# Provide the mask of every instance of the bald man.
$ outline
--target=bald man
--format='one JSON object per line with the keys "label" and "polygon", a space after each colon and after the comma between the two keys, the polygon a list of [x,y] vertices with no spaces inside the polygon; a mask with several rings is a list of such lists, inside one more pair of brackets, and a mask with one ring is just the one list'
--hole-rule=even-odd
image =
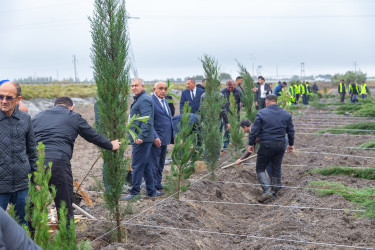
{"label": "bald man", "polygon": [[28,184],[29,180],[28,175],[37,171],[37,167],[36,163],[37,159],[36,148],[37,145],[30,116],[19,110],[18,105],[22,98],[21,93],[21,89],[17,87],[16,83],[8,81],[4,83],[0,86],[0,100],[1,104],[0,121],[0,207],[6,210],[9,203],[15,204],[16,215],[19,219],[21,224],[28,225],[25,219],[26,213],[26,199],[28,196]]}
{"label": "bald man", "polygon": [[167,151],[167,146],[174,143],[173,136],[174,131],[173,128],[172,115],[167,101],[165,98],[167,91],[167,83],[163,82],[157,82],[153,88],[154,92],[152,96],[152,100],[154,105],[154,139],[150,155],[153,172],[155,188],[159,190],[163,189],[162,183],[162,174],[164,167],[165,159]]}
{"label": "bald man", "polygon": [[[27,113],[28,113],[28,109],[26,105],[20,100],[18,104],[18,106],[19,110],[24,112]],[[19,84],[15,83],[14,83],[16,86],[18,90],[19,87],[19,91],[21,94],[21,89]],[[1,80],[0,83],[0,85],[6,82],[9,82],[9,80]]]}

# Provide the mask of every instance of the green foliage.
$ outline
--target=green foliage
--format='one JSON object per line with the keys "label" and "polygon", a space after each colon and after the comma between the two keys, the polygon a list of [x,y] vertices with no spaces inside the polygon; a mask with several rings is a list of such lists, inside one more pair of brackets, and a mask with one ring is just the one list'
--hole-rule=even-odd
{"label": "green foliage", "polygon": [[318,173],[324,175],[338,175],[342,174],[345,175],[349,175],[360,178],[372,180],[375,180],[375,168],[353,168],[349,167],[333,166],[328,166],[330,167],[321,168],[317,168],[310,171],[312,173]]}
{"label": "green foliage", "polygon": [[254,93],[252,90],[255,86],[253,79],[247,69],[237,61],[237,62],[239,69],[239,73],[240,75],[243,79],[243,85],[242,83],[243,88],[243,92],[241,96],[241,102],[243,103],[246,114],[246,118],[253,122],[256,114],[257,112],[254,106]]}
{"label": "green foliage", "polygon": [[[375,122],[361,122],[359,123],[355,123],[342,126],[334,127],[328,128],[330,129],[321,130],[317,133],[323,134],[321,133],[326,133],[328,132],[334,134],[340,134],[344,133],[353,134],[374,134],[375,132]],[[371,131],[366,131],[368,130],[373,130]]]}
{"label": "green foliage", "polygon": [[207,55],[203,55],[205,56],[201,59],[205,73],[206,81],[205,98],[201,105],[202,125],[202,129],[201,133],[205,149],[206,160],[208,161],[208,169],[211,173],[211,179],[215,179],[215,171],[218,166],[218,162],[222,143],[222,135],[220,131],[221,120],[220,119],[220,114],[222,107],[226,101],[219,92],[220,86],[219,68],[217,62],[214,58]]}
{"label": "green foliage", "polygon": [[366,81],[367,77],[366,74],[360,71],[355,72],[351,71],[347,71],[344,75],[339,74],[335,74],[335,75],[331,77],[331,83],[337,85],[343,79],[344,79],[346,84],[348,84],[352,81],[358,83],[359,83],[362,81]]}
{"label": "green foliage", "polygon": [[311,190],[316,192],[320,196],[335,194],[341,195],[343,197],[347,200],[351,202],[359,205],[360,207],[365,209],[363,216],[369,217],[371,218],[375,218],[375,188],[365,188],[357,189],[348,187],[338,182],[318,181],[313,181],[309,183],[308,187],[312,188]]}
{"label": "green foliage", "polygon": [[16,214],[15,209],[15,205],[14,205],[10,203],[8,206],[8,213],[18,224],[19,222],[20,221],[18,216]]}
{"label": "green foliage", "polygon": [[375,140],[374,140],[367,142],[359,146],[358,148],[363,149],[374,149],[375,147]]}
{"label": "green foliage", "polygon": [[[171,92],[172,88],[176,85],[173,83],[171,85],[170,80],[167,80],[167,91],[166,95],[169,95],[173,97],[178,100],[180,100],[180,98],[178,96]],[[167,103],[171,103],[175,104],[175,101],[172,99],[165,99],[169,102]]]}
{"label": "green foliage", "polygon": [[251,111],[249,119],[252,123],[254,122],[256,115],[258,111],[255,109]]}
{"label": "green foliage", "polygon": [[315,92],[317,93],[311,92],[311,93],[309,99],[310,102],[315,102],[320,101],[318,100],[324,96],[320,93],[318,92]]}
{"label": "green foliage", "polygon": [[94,78],[97,86],[98,100],[98,108],[100,117],[99,122],[98,131],[111,140],[120,139],[122,144],[119,150],[115,152],[102,149],[103,160],[105,161],[104,172],[106,182],[106,189],[104,195],[105,201],[112,218],[117,224],[117,237],[119,242],[122,242],[122,231],[121,220],[125,215],[119,201],[129,166],[129,159],[123,158],[124,152],[128,145],[128,140],[127,133],[129,130],[129,126],[123,126],[127,124],[128,114],[128,99],[130,87],[130,79],[128,57],[128,52],[129,40],[126,25],[126,17],[125,2],[118,0],[95,0],[93,16],[89,18],[91,26],[92,46],[91,51],[94,73]]}
{"label": "green foliage", "polygon": [[72,219],[71,222],[70,220],[69,227],[67,227],[67,210],[65,204],[65,202],[62,202],[61,205],[59,212],[58,210],[60,217],[59,224],[59,228],[58,232],[54,235],[53,242],[53,249],[57,250],[59,249],[63,250],[64,249],[70,249],[74,250],[83,249],[88,249],[92,248],[90,246],[78,247],[77,242],[75,231],[75,225]]}
{"label": "green foliage", "polygon": [[46,98],[50,99],[59,97],[64,96],[74,97],[78,97],[82,98],[96,96],[96,86],[88,84],[59,84],[55,83],[50,85],[42,85],[30,86],[21,84],[22,90],[22,95],[23,99],[28,100],[39,98]]}
{"label": "green foliage", "polygon": [[278,104],[279,102],[281,107],[289,112],[291,112],[290,106],[291,108],[291,102],[290,97],[291,99],[290,93],[289,91],[282,88],[282,90],[280,92],[280,96],[278,96]]}
{"label": "green foliage", "polygon": [[[27,202],[26,210],[29,221],[31,221],[31,226],[34,230],[31,236],[35,243],[42,247],[44,249],[78,249],[77,245],[74,222],[70,220],[70,226],[68,230],[67,226],[67,211],[65,207],[65,203],[63,202],[59,212],[59,231],[51,238],[49,233],[48,218],[48,207],[52,202],[56,194],[55,188],[52,186],[47,186],[51,177],[51,169],[52,165],[50,162],[48,168],[44,165],[45,157],[45,147],[40,141],[37,149],[38,151],[37,172],[34,173],[34,185],[30,180],[29,187],[29,194],[30,198]],[[89,249],[88,247],[83,249]]]}
{"label": "green foliage", "polygon": [[241,155],[241,150],[244,146],[244,140],[243,142],[244,134],[240,126],[238,112],[238,106],[232,92],[231,93],[229,99],[230,104],[229,109],[228,118],[230,126],[229,131],[230,138],[230,142],[229,149],[231,153],[233,159],[238,159]]}
{"label": "green foliage", "polygon": [[194,125],[191,121],[192,117],[190,113],[191,109],[188,103],[184,104],[182,119],[178,126],[179,130],[176,136],[174,147],[172,153],[172,162],[170,174],[166,178],[168,183],[164,186],[169,193],[177,193],[175,198],[179,200],[181,191],[186,190],[188,186],[183,184],[182,182],[190,177],[194,170],[195,162],[199,159],[202,152],[202,146],[197,153],[196,148],[197,136],[194,132]]}
{"label": "green foliage", "polygon": [[325,103],[315,102],[311,102],[310,105],[314,107],[319,109],[322,108],[326,107],[329,105]]}
{"label": "green foliage", "polygon": [[229,73],[225,73],[223,72],[221,73],[220,74],[220,79],[224,80],[228,80],[232,79],[231,75]]}
{"label": "green foliage", "polygon": [[[34,242],[44,249],[48,249],[51,243],[49,238],[48,213],[48,207],[52,202],[56,194],[55,188],[53,186],[49,187],[49,181],[51,177],[51,169],[52,165],[51,161],[47,169],[44,164],[45,156],[45,147],[40,141],[37,149],[38,151],[37,172],[33,173],[34,175],[33,181],[29,181],[29,193],[30,199],[27,200],[26,212],[31,225],[34,230],[33,237]],[[29,177],[31,180],[31,173]],[[49,194],[51,189],[51,195]]]}

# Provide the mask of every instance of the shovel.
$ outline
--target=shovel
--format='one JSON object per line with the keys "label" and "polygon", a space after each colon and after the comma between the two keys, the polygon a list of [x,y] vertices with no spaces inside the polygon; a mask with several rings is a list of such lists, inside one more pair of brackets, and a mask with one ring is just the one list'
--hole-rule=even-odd
{"label": "shovel", "polygon": [[77,181],[74,181],[73,183],[77,190],[76,191],[74,194],[73,201],[75,204],[79,205],[83,198],[85,200],[88,205],[92,205],[92,201],[88,195],[83,191],[85,190],[81,190],[81,186],[83,182],[84,182],[88,175],[91,171],[101,156],[101,154],[99,154],[99,155],[92,165],[90,169],[87,173],[79,185]]}

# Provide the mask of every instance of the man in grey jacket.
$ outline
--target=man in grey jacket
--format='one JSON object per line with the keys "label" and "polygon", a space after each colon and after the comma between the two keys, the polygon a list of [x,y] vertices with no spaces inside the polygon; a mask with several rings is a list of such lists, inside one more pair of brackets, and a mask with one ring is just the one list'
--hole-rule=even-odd
{"label": "man in grey jacket", "polygon": [[5,212],[1,207],[0,210],[0,250],[15,249],[39,250],[42,249],[30,239],[27,235],[25,230],[12,219],[10,215]]}
{"label": "man in grey jacket", "polygon": [[73,101],[67,97],[60,97],[55,100],[54,107],[48,110],[42,112],[34,117],[33,124],[37,142],[42,142],[45,146],[45,163],[52,162],[52,174],[49,185],[55,185],[56,191],[55,204],[58,212],[62,201],[64,201],[68,210],[68,223],[73,217],[73,180],[70,161],[73,153],[74,143],[79,134],[86,140],[102,148],[115,151],[119,149],[121,143],[117,139],[112,142],[97,132],[82,118],[80,114],[73,112]]}
{"label": "man in grey jacket", "polygon": [[17,105],[22,98],[21,93],[21,89],[17,88],[17,84],[13,82],[5,82],[0,87],[0,100],[1,104],[0,121],[0,207],[6,210],[9,202],[15,205],[16,216],[18,216],[21,224],[27,225],[25,218],[26,199],[28,196],[28,186],[29,180],[28,175],[37,171],[37,166],[36,143],[30,116],[19,110]]}

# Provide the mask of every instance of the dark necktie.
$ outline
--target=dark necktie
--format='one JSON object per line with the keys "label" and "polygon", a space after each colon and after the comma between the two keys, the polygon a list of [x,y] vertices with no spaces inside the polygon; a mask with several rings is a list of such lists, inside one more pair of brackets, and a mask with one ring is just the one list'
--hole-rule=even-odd
{"label": "dark necktie", "polygon": [[192,89],[191,92],[192,100],[194,100],[195,96],[194,95],[194,91]]}

